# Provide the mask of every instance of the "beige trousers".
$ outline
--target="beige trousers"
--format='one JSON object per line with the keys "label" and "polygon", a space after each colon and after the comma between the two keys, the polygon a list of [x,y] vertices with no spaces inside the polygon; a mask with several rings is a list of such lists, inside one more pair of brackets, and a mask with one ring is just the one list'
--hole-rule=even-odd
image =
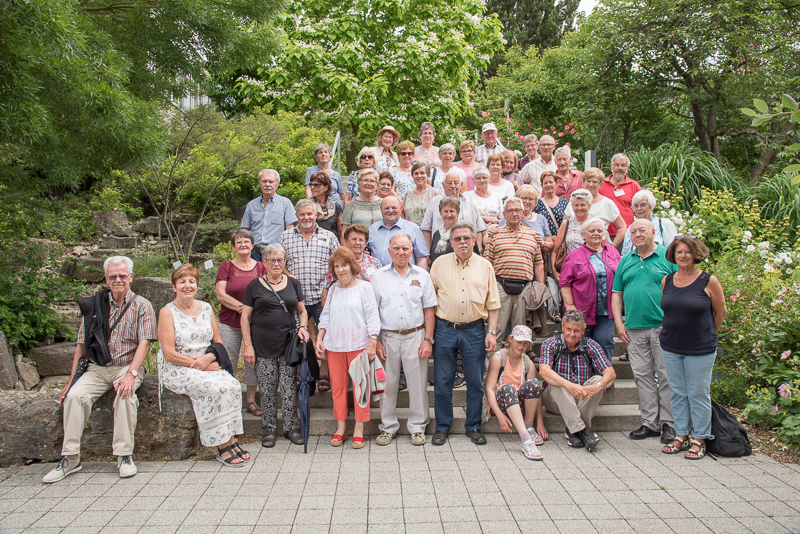
{"label": "beige trousers", "polygon": [[[124,377],[130,365],[101,367],[90,363],[86,371],[69,391],[64,403],[63,417],[64,435],[62,455],[76,455],[80,453],[81,438],[95,401],[114,386],[113,384]],[[123,399],[117,395],[114,401],[114,421],[112,451],[114,456],[127,456],[133,454],[134,444],[134,436],[137,420],[138,398],[135,393],[130,397]],[[141,385],[142,373],[136,379],[136,389]]]}
{"label": "beige trousers", "polygon": [[525,285],[522,292],[517,295],[507,295],[499,281],[496,281],[501,306],[499,312],[497,326],[497,334],[498,345],[506,340],[505,333],[509,320],[511,321],[511,328],[520,325],[526,325],[526,312],[525,303],[523,296],[530,285],[530,281]]}
{"label": "beige trousers", "polygon": [[428,359],[419,358],[419,348],[425,337],[425,329],[403,335],[381,329],[380,338],[387,354],[384,370],[386,376],[385,397],[380,400],[381,422],[379,430],[396,435],[400,427],[396,411],[401,363],[406,377],[409,400],[409,413],[407,421],[407,429],[410,434],[424,432],[430,420],[429,400],[427,390],[428,368]]}
{"label": "beige trousers", "polygon": [[[581,431],[586,427],[591,427],[592,419],[603,397],[605,390],[602,390],[597,394],[587,399],[580,400],[573,397],[566,388],[555,386],[547,384],[542,397],[543,405],[548,411],[561,414],[570,432],[574,434]],[[589,378],[583,385],[586,386],[594,384],[602,380],[598,374]]]}

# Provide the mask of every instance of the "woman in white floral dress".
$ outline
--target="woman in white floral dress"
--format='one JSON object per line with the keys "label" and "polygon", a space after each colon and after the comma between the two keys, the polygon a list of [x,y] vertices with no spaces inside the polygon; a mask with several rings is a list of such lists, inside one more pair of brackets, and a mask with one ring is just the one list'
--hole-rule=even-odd
{"label": "woman in white floral dress", "polygon": [[158,329],[160,348],[157,356],[160,383],[170,391],[190,397],[198,424],[201,443],[208,447],[217,446],[218,452],[217,459],[228,467],[241,467],[250,455],[239,446],[234,436],[243,433],[241,386],[236,378],[221,368],[214,354],[207,350],[212,343],[221,343],[221,338],[212,308],[208,303],[196,300],[198,271],[188,263],[176,269],[172,275],[173,290],[176,294],[176,299],[160,310]]}

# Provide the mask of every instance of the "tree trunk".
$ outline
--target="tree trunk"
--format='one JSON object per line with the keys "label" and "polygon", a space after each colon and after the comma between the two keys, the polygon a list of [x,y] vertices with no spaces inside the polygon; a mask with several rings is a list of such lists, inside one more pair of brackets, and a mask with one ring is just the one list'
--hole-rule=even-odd
{"label": "tree trunk", "polygon": [[700,149],[706,152],[711,152],[711,140],[709,138],[701,102],[693,99],[690,103],[695,135],[697,136],[700,147]]}
{"label": "tree trunk", "polygon": [[750,183],[755,184],[759,179],[766,168],[770,164],[774,161],[775,157],[779,152],[781,147],[785,142],[790,133],[797,128],[797,123],[793,122],[783,123],[784,124],[773,122],[771,126],[772,133],[776,136],[773,140],[772,147],[764,149],[758,161],[751,170],[750,175]]}
{"label": "tree trunk", "polygon": [[353,141],[348,146],[346,150],[346,165],[348,170],[352,170],[356,169],[356,158],[360,149],[358,141],[358,137],[359,127],[357,123],[353,123],[351,131]]}

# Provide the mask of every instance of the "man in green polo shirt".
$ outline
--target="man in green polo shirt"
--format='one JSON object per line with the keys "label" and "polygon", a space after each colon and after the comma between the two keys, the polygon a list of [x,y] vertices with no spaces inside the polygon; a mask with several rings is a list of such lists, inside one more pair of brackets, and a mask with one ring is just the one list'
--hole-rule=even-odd
{"label": "man in green polo shirt", "polygon": [[[671,403],[671,395],[658,337],[662,328],[663,312],[660,305],[662,295],[661,282],[666,275],[677,270],[677,266],[667,261],[665,248],[655,243],[655,230],[650,219],[637,219],[630,227],[631,239],[635,249],[622,258],[617,268],[612,289],[612,311],[619,336],[628,346],[628,353],[638,392],[642,426],[629,434],[630,438],[636,440],[660,436],[662,443],[669,443],[675,437]],[[626,315],[623,324],[623,302]]]}

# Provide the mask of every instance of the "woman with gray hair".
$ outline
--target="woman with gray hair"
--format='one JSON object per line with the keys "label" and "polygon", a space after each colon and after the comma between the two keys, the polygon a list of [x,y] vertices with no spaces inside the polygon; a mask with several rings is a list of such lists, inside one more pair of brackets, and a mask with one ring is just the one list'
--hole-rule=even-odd
{"label": "woman with gray hair", "polygon": [[456,153],[456,149],[454,145],[450,143],[444,143],[439,149],[439,156],[442,164],[437,168],[432,169],[432,186],[444,192],[444,182],[447,172],[453,169],[457,171],[461,179],[462,189],[466,187],[466,173],[461,169],[454,165],[454,161]]}
{"label": "woman with gray hair", "polygon": [[[652,192],[646,189],[642,189],[633,196],[632,203],[632,209],[634,213],[635,219],[648,219],[652,221],[655,232],[655,242],[665,248],[669,246],[675,238],[678,233],[676,226],[669,218],[659,218],[653,212],[656,205],[656,200]],[[632,251],[634,247],[631,239],[629,227],[626,231],[622,246],[621,254],[624,255]]]}
{"label": "woman with gray hair", "polygon": [[441,163],[437,147],[433,145],[435,138],[435,130],[433,124],[428,121],[424,121],[419,128],[419,138],[421,145],[415,148],[415,153],[414,160],[425,163],[431,167],[439,167]]}
{"label": "woman with gray hair", "polygon": [[487,225],[494,224],[498,224],[502,213],[502,200],[500,196],[489,189],[490,173],[485,167],[479,167],[472,173],[472,179],[474,183],[474,190],[468,191],[464,194],[477,208],[482,218]]}
{"label": "woman with gray hair", "polygon": [[519,160],[518,167],[520,171],[529,163],[539,158],[538,148],[539,146],[539,138],[534,134],[527,134],[523,140],[523,145],[526,155]]}
{"label": "woman with gray hair", "polygon": [[356,160],[356,164],[360,169],[352,172],[349,176],[346,192],[344,196],[344,201],[345,207],[351,199],[359,196],[359,187],[358,183],[360,174],[364,169],[375,169],[378,156],[378,149],[375,147],[369,147],[365,146],[360,150]]}
{"label": "woman with gray hair", "polygon": [[[282,245],[276,243],[263,247],[262,254],[266,274],[250,282],[247,287],[243,301],[241,328],[245,348],[244,353],[245,362],[254,366],[260,389],[262,409],[262,447],[270,448],[276,445],[277,417],[277,395],[279,389],[281,395],[284,436],[294,444],[303,444],[303,439],[298,429],[295,400],[295,369],[284,361],[284,351],[295,329],[301,341],[308,342],[310,338],[308,332],[308,316],[304,304],[304,297],[300,283],[297,279],[283,274],[286,260],[286,251]],[[294,312],[298,316],[299,324],[295,325]]]}
{"label": "woman with gray hair", "polygon": [[341,179],[341,175],[330,166],[332,158],[332,152],[328,144],[318,144],[314,150],[314,157],[318,164],[308,168],[305,176],[306,198],[309,199],[313,196],[310,185],[310,179],[312,175],[318,172],[323,172],[331,181],[331,186],[330,199],[344,208],[342,197],[344,193]]}

